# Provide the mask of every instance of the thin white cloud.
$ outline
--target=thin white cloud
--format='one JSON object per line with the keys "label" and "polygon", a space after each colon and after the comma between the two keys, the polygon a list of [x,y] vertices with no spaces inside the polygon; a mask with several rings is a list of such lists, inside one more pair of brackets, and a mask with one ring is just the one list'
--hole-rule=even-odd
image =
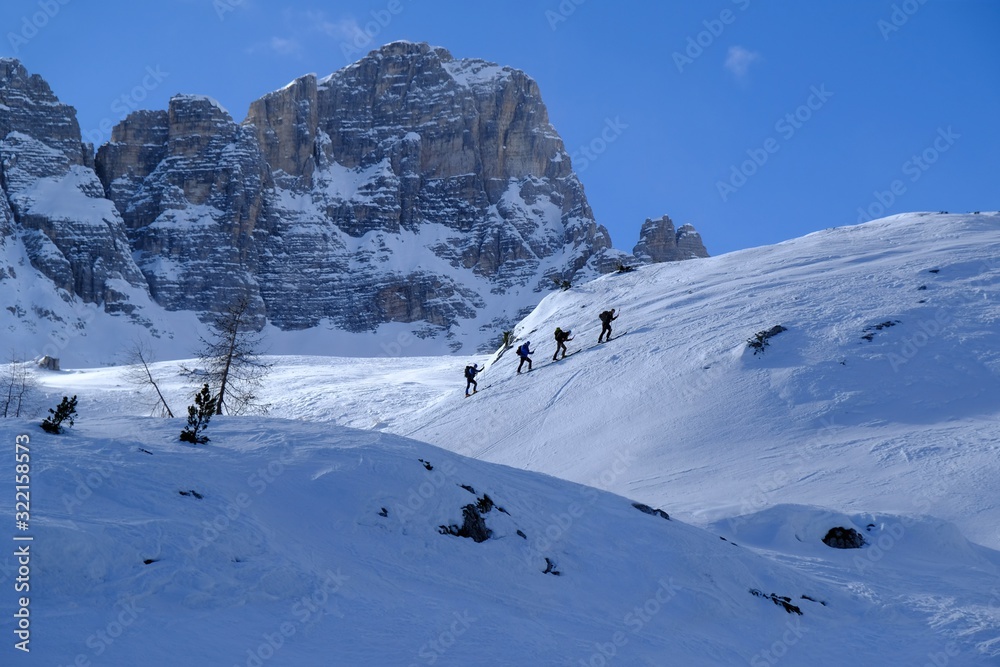
{"label": "thin white cloud", "polygon": [[306,13],[305,18],[308,25],[310,25],[312,30],[320,32],[329,37],[339,40],[347,40],[352,39],[362,30],[357,20],[353,17],[348,17],[337,20],[329,20],[324,13],[320,11],[311,11]]}
{"label": "thin white cloud", "polygon": [[741,46],[737,45],[729,48],[727,57],[724,64],[725,68],[731,72],[738,79],[745,79],[752,64],[761,59],[760,53],[749,50]]}
{"label": "thin white cloud", "polygon": [[[317,35],[341,42],[352,42],[360,34],[365,34],[357,19],[350,16],[334,20],[329,18],[325,12],[316,10],[303,11],[290,9],[285,9],[282,13],[283,36],[272,36],[269,40],[255,44],[246,51],[253,54],[268,53],[286,57],[302,58],[308,47],[313,46]],[[225,0],[231,2],[237,0]]]}
{"label": "thin white cloud", "polygon": [[270,40],[268,46],[273,52],[279,55],[284,55],[288,56],[301,54],[302,48],[298,40],[274,36]]}
{"label": "thin white cloud", "polygon": [[250,54],[268,53],[288,57],[300,57],[303,52],[303,48],[301,44],[297,39],[278,36],[273,36],[268,40],[256,43],[245,51]]}

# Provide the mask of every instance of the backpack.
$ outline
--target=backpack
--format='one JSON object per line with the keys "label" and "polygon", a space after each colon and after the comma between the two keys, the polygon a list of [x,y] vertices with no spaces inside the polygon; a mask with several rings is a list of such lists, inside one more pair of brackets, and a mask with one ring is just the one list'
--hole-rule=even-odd
{"label": "backpack", "polygon": [[610,311],[605,311],[600,313],[599,317],[600,321],[604,324],[608,324],[611,320],[612,315]]}
{"label": "backpack", "polygon": [[465,377],[470,380],[474,379],[476,371],[473,366],[465,366]]}
{"label": "backpack", "polygon": [[528,345],[529,344],[525,343],[518,347],[517,351],[517,355],[521,357],[525,357],[529,355],[527,349]]}
{"label": "backpack", "polygon": [[564,340],[563,339],[564,334],[561,328],[557,327],[554,332],[555,340],[558,341]]}

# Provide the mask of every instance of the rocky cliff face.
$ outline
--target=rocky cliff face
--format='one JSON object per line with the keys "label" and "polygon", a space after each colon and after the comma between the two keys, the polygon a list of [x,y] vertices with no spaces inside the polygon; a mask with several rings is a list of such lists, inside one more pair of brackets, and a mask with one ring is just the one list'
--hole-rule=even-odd
{"label": "rocky cliff face", "polygon": [[137,112],[114,128],[110,142],[98,150],[96,165],[108,197],[123,215],[131,244],[154,299],[169,310],[193,310],[205,313],[217,312],[241,295],[248,295],[256,304],[259,323],[263,324],[264,307],[257,282],[258,249],[267,235],[263,226],[266,190],[271,187],[269,171],[253,132],[239,125],[214,100],[201,96],[179,95],[171,99],[167,112]]}
{"label": "rocky cliff face", "polygon": [[[74,108],[60,102],[40,77],[29,74],[17,60],[0,58],[0,185],[4,201],[0,206],[0,237],[6,239],[3,245],[22,243],[31,264],[58,287],[86,302],[102,305],[106,311],[131,310],[127,295],[134,290],[145,291],[145,281],[132,259],[123,220],[113,204],[104,197],[103,187],[90,166],[90,146],[83,146]],[[13,266],[10,261],[3,274],[9,274]],[[16,254],[12,245],[7,252]]]}
{"label": "rocky cliff face", "polygon": [[[204,321],[242,295],[251,297],[259,325],[270,323],[285,331],[317,327],[348,332],[373,332],[388,324],[417,336],[445,338],[451,350],[482,346],[562,280],[579,283],[634,259],[612,248],[607,230],[597,224],[558,133],[551,126],[536,83],[523,72],[478,60],[455,60],[445,49],[398,41],[323,79],[308,75],[254,102],[241,123],[209,97],[176,95],[165,110],[137,111],[122,121],[92,160],[90,147],[82,144],[74,109],[58,102],[46,83],[13,60],[0,61],[0,282],[10,277],[27,262],[72,296],[114,312],[131,311],[149,297],[169,311],[194,312]],[[644,229],[636,257],[645,262],[705,255],[696,232],[686,226],[677,231],[667,222]]]}
{"label": "rocky cliff face", "polygon": [[505,306],[493,308],[492,294],[521,294],[522,303],[532,302],[557,279],[591,277],[614,254],[606,229],[596,224],[561,140],[550,124],[536,83],[522,72],[475,60],[454,60],[446,50],[398,41],[321,80],[309,74],[253,103],[241,127],[207,102],[175,97],[168,113],[134,113],[115,129],[111,143],[98,152],[97,167],[109,196],[122,212],[154,297],[169,308],[212,312],[232,290],[248,289],[259,295],[268,318],[281,328],[300,329],[327,321],[351,331],[373,330],[385,322],[421,323],[446,330],[466,319],[491,327],[510,313]]}
{"label": "rocky cliff face", "polygon": [[640,240],[633,250],[634,257],[641,263],[657,263],[671,261],[676,261],[709,256],[699,234],[692,225],[683,225],[677,230],[668,215],[655,219],[646,219],[640,231]]}

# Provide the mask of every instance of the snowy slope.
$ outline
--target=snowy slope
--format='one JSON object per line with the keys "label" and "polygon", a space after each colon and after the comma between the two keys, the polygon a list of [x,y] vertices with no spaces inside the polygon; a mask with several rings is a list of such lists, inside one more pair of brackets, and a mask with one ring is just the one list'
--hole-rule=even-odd
{"label": "snowy slope", "polygon": [[[611,275],[545,299],[516,329],[516,336],[537,344],[536,371],[515,377],[512,354],[486,372],[492,387],[472,402],[458,396],[408,417],[400,432],[448,448],[459,442],[473,456],[548,473],[666,506],[699,523],[752,512],[780,503],[817,504],[841,510],[932,514],[956,523],[971,540],[1000,548],[1000,462],[996,421],[1000,395],[1000,215],[971,216],[903,215],[859,226],[830,230],[778,245],[684,263],[645,267],[631,274]],[[622,309],[615,328],[628,334],[597,348],[598,312],[610,306]],[[549,366],[554,327],[571,328],[578,336],[569,346],[578,353]],[[754,356],[745,341],[756,333],[780,324],[789,330],[774,337],[763,354]],[[487,435],[477,439],[461,435],[470,422]],[[623,461],[621,473],[607,473]]]}
{"label": "snowy slope", "polygon": [[[939,619],[939,602],[911,595],[913,581],[890,579],[876,568],[842,579],[853,556],[820,546],[782,543],[783,534],[765,541],[793,552],[800,563],[783,563],[679,522],[639,512],[625,499],[543,476],[476,461],[395,436],[292,421],[222,418],[210,425],[211,444],[202,448],[177,442],[180,420],[109,418],[81,423],[65,436],[44,435],[32,422],[0,421],[3,440],[12,443],[19,432],[31,435],[32,499],[30,599],[32,641],[29,662],[4,641],[4,664],[223,665],[534,665],[599,664],[660,665],[768,664],[787,655],[793,664],[841,665],[846,656],[863,656],[865,664],[920,664],[931,655],[958,655],[954,664],[987,664],[999,630],[985,591],[997,575],[998,554],[970,545],[953,533],[936,548],[915,553],[908,545],[888,555],[914,572],[947,562],[957,568],[949,579],[952,614],[980,609],[979,626]],[[438,526],[461,522],[461,507],[487,494],[502,508],[485,515],[494,536],[483,543],[439,533]],[[803,536],[845,520],[832,515],[800,528]],[[750,592],[788,597],[801,616]],[[13,619],[5,612],[0,629],[10,639]],[[7,553],[3,577],[13,581],[13,558]],[[802,515],[782,511],[778,524]],[[561,575],[545,574],[547,557]]]}
{"label": "snowy slope", "polygon": [[[296,473],[274,488],[274,514],[253,516],[257,556],[312,581],[317,570],[290,563],[354,563],[377,621],[354,620],[333,650],[344,651],[344,636],[371,636],[347,664],[435,664],[418,651],[446,629],[450,612],[468,610],[490,621],[467,633],[437,664],[658,664],[777,664],[844,664],[863,656],[862,664],[994,664],[1000,657],[998,461],[1000,214],[957,216],[913,214],[820,233],[766,248],[610,276],[549,296],[515,331],[539,350],[532,373],[515,377],[516,359],[509,350],[480,377],[481,394],[463,399],[461,369],[472,357],[399,358],[390,338],[383,359],[279,357],[265,398],[273,415],[298,421],[226,420],[211,448],[191,452],[173,443],[178,422],[126,422],[117,415],[148,414],[149,404],[111,368],[40,374],[39,406],[53,405],[64,392],[81,395],[79,432],[58,442],[67,470],[52,489],[79,481],[68,469],[91,466],[124,442],[175,458],[176,474],[145,468],[135,487],[189,486],[181,471],[233,498],[281,447],[253,443],[295,442]],[[553,530],[554,560],[565,581],[575,567],[587,570],[589,583],[562,595],[524,583],[491,561],[463,561],[437,542],[436,525],[457,522],[468,492],[450,484],[427,507],[437,513],[383,543],[337,541],[317,526],[356,536],[366,532],[371,508],[406,497],[427,471],[409,466],[414,459],[452,461],[461,479],[512,510],[501,541],[467,546],[462,558],[501,551],[500,562],[517,561],[516,528],[530,537]],[[241,609],[222,644],[244,644],[266,632],[274,618],[254,588],[232,585],[218,596]],[[691,569],[683,585],[699,603],[667,604],[633,636],[627,613],[656,594],[660,573]],[[743,592],[751,587],[781,595],[809,595],[831,603],[817,610],[828,622],[798,633],[780,608]],[[549,478],[493,467],[389,435],[408,435],[456,452],[589,485],[667,510],[674,522],[637,513],[627,501]],[[172,621],[155,637],[198,636],[206,617],[190,617],[169,604],[158,612]],[[834,551],[818,541],[834,525],[855,527],[870,543],[859,551]],[[176,412],[191,400],[173,361],[156,365]],[[90,505],[95,525],[111,524],[135,492],[114,490],[107,506]],[[620,307],[619,339],[597,347],[598,311]],[[113,597],[104,571],[78,590],[106,612]],[[549,363],[555,325],[576,331],[567,360]],[[318,630],[286,664],[316,664],[314,650],[333,638]],[[778,323],[788,328],[755,357],[746,346],[747,338]],[[129,539],[154,544],[149,517],[130,519]],[[407,581],[366,571],[373,558],[411,573]],[[588,509],[566,530],[558,518],[582,495]],[[274,545],[302,541],[287,531],[309,533],[306,551],[276,555]],[[398,588],[428,602],[433,623],[396,593]],[[613,660],[600,655],[619,629],[627,640]],[[173,521],[173,512],[156,500],[140,508]],[[534,559],[534,574],[545,567],[542,551],[520,543]],[[318,522],[303,506],[328,508],[329,524]],[[190,576],[170,574],[186,600]],[[665,530],[665,543],[646,533],[649,521]],[[759,605],[778,614],[762,629]],[[314,422],[375,429],[364,434]],[[208,579],[231,580],[216,564]],[[188,573],[204,565],[181,561]],[[461,574],[438,576],[444,566]]]}
{"label": "snowy slope", "polygon": [[[520,340],[531,339],[538,349],[533,373],[516,377],[513,349],[480,376],[481,395],[463,400],[462,366],[476,358],[400,358],[397,342],[389,336],[382,359],[280,357],[268,396],[273,415],[380,429],[411,436],[463,454],[546,473],[668,507],[700,525],[784,503],[819,505],[849,512],[887,511],[910,515],[929,513],[956,524],[970,540],[1000,548],[996,410],[1000,404],[999,215],[971,216],[911,215],[822,232],[778,245],[611,276],[549,296],[515,331]],[[80,387],[83,402],[93,397],[113,413],[150,414],[113,368],[45,377],[56,399],[63,386]],[[597,348],[597,312],[613,305],[622,309],[615,328],[628,334]],[[568,345],[576,354],[550,366],[554,326],[571,328],[580,336]],[[176,408],[189,402],[190,390],[176,374],[176,363],[164,363],[161,370]],[[755,357],[744,343],[755,333],[778,324],[788,328]],[[895,320],[894,327],[868,329]]]}

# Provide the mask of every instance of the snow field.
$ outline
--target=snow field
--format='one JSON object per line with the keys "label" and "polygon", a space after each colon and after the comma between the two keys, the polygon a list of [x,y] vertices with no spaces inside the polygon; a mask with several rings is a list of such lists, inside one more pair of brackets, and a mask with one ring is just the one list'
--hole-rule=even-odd
{"label": "snow field", "polygon": [[[516,356],[360,358],[278,357],[265,394],[272,417],[224,418],[209,426],[210,446],[194,449],[175,441],[183,421],[148,419],[149,401],[122,381],[120,367],[40,373],[39,406],[54,405],[64,393],[79,393],[81,420],[66,436],[47,436],[31,422],[0,422],[6,441],[24,430],[37,445],[39,596],[35,605],[40,654],[66,665],[78,654],[97,664],[175,664],[178,654],[192,664],[670,664],[994,664],[1000,654],[998,459],[1000,217],[913,214],[822,232],[775,246],[613,275],[548,296],[514,331],[537,349],[534,372],[516,377]],[[480,544],[437,531],[462,522],[462,507],[485,494],[510,513],[488,512],[493,538]],[[154,366],[178,415],[193,392],[171,361]],[[854,527],[868,543],[860,550],[833,550],[819,541],[833,526]],[[618,339],[597,346],[598,311],[619,307]],[[477,396],[465,400],[461,369],[471,361],[488,362]],[[573,329],[572,356],[552,364],[554,327]],[[755,356],[746,339],[779,323],[787,328]],[[131,621],[112,645],[99,636],[121,615]],[[632,500],[666,510],[672,521],[638,512]],[[788,613],[773,596],[786,596],[803,614]]]}

